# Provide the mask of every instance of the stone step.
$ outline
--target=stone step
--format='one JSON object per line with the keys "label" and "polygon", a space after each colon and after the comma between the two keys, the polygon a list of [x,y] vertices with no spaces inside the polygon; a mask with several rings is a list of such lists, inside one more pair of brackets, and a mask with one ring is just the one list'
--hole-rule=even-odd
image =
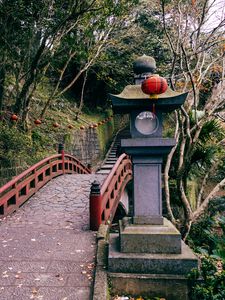
{"label": "stone step", "polygon": [[101,170],[108,169],[112,170],[111,169],[113,168],[114,164],[108,164],[101,166]]}
{"label": "stone step", "polygon": [[107,161],[109,160],[105,161],[106,166],[107,165],[109,164],[112,165],[113,164],[114,165],[117,160],[115,159],[116,160],[111,160]]}
{"label": "stone step", "polygon": [[162,254],[140,253],[124,253],[120,252],[119,245],[119,234],[111,234],[110,237],[109,251],[108,262],[108,268],[110,272],[129,273],[154,274],[167,274],[182,275],[186,275],[190,273],[191,269],[198,267],[198,260],[189,247],[182,242],[182,250],[181,254]]}
{"label": "stone step", "polygon": [[109,174],[111,170],[104,169],[106,170],[100,170],[96,172],[96,174],[100,174],[105,175]]}
{"label": "stone step", "polygon": [[182,275],[155,274],[134,274],[114,273],[108,272],[108,276],[111,284],[110,289],[111,295],[122,295],[126,294],[134,296],[137,295],[145,295],[154,299],[160,295],[160,300],[162,297],[168,300],[189,300],[188,280],[186,276]]}
{"label": "stone step", "polygon": [[113,165],[114,166],[116,162],[117,161],[109,161],[107,162],[106,160],[105,164],[108,165]]}
{"label": "stone step", "polygon": [[107,157],[106,160],[109,161],[117,161],[118,159],[118,157]]}

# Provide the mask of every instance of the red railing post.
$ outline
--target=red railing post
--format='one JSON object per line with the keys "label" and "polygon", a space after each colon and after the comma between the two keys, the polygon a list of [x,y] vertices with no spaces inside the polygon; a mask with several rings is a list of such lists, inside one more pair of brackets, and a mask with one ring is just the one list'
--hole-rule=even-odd
{"label": "red railing post", "polygon": [[62,155],[62,169],[64,175],[65,172],[65,155],[64,148],[64,144],[60,143],[58,146],[58,153]]}
{"label": "red railing post", "polygon": [[90,171],[91,173],[92,171],[92,165],[89,163],[87,166],[87,167]]}
{"label": "red railing post", "polygon": [[97,231],[101,223],[101,212],[102,198],[100,188],[100,184],[98,181],[94,181],[91,186],[90,199],[90,230]]}

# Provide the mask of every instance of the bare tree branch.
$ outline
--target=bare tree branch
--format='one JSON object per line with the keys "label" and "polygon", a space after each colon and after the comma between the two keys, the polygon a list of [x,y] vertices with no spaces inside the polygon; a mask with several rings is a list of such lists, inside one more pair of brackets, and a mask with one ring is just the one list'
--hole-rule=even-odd
{"label": "bare tree branch", "polygon": [[193,214],[193,217],[192,222],[196,222],[196,221],[203,213],[208,206],[209,202],[214,198],[219,190],[225,186],[225,177],[224,179],[220,181],[208,195],[199,207]]}

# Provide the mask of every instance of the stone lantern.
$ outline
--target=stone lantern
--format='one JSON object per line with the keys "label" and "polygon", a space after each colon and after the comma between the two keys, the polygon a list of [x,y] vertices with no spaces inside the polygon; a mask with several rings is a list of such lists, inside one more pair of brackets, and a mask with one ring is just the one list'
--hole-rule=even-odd
{"label": "stone lantern", "polygon": [[[133,216],[124,218],[120,223],[120,230],[119,235],[111,235],[108,260],[109,270],[113,275],[111,279],[118,287],[122,285],[128,289],[123,292],[130,293],[127,274],[133,274],[130,278],[144,278],[139,275],[134,274],[144,274],[148,275],[148,285],[142,285],[149,288],[146,292],[150,295],[154,296],[155,286],[153,289],[151,275],[157,282],[159,289],[156,293],[161,292],[165,294],[157,294],[162,295],[169,299],[187,299],[187,286],[185,277],[190,270],[198,266],[198,261],[190,249],[182,242],[180,233],[171,222],[162,216],[162,193],[161,178],[162,174],[161,169],[163,158],[169,153],[176,143],[175,138],[163,138],[163,115],[181,107],[187,97],[187,93],[177,93],[169,88],[162,94],[150,96],[143,93],[141,87],[142,81],[149,77],[154,73],[156,66],[154,58],[143,55],[135,61],[133,67],[135,75],[135,85],[127,85],[119,95],[110,95],[112,102],[113,109],[115,114],[130,114],[130,128],[131,138],[121,140],[121,146],[124,151],[131,156],[133,165]],[[165,280],[174,284],[173,276],[179,276],[182,287],[180,294],[174,297],[174,291],[173,286],[164,293],[163,288]],[[136,294],[145,291],[137,287]],[[116,276],[115,274],[126,274],[126,277]],[[129,285],[134,288],[134,284]]]}

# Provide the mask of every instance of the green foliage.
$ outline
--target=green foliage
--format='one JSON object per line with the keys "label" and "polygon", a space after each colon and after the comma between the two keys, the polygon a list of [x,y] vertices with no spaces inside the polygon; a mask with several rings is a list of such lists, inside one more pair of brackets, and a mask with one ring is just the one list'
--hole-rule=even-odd
{"label": "green foliage", "polygon": [[221,181],[224,177],[225,179],[225,158],[223,157],[220,161],[217,171],[214,175],[214,178],[219,181]]}
{"label": "green foliage", "polygon": [[97,81],[97,85],[92,85],[93,81],[87,82],[87,87],[90,92],[100,96],[99,98],[102,99],[101,105],[105,102],[108,92],[113,93],[121,92],[125,85],[133,84],[133,73],[132,66],[135,59],[139,56],[144,54],[154,56],[157,62],[157,71],[161,74],[166,75],[168,71],[168,66],[166,62],[168,59],[168,47],[164,40],[164,36],[162,24],[159,19],[156,6],[153,2],[146,4],[142,3],[133,8],[130,8],[129,16],[121,24],[121,26],[116,28],[111,38],[111,42],[96,62],[90,71],[89,76],[95,81]]}
{"label": "green foliage", "polygon": [[217,220],[218,224],[218,228],[221,230],[220,234],[217,235],[212,232],[209,232],[209,235],[212,241],[214,246],[212,251],[213,255],[215,258],[223,260],[225,264],[225,217],[223,216],[222,216]]}
{"label": "green foliage", "polygon": [[212,120],[205,122],[201,130],[199,137],[200,142],[205,143],[210,140],[214,139],[215,138],[221,139],[224,133],[223,134],[223,130],[220,124],[217,119],[212,119]]}
{"label": "green foliage", "polygon": [[[215,170],[213,170],[213,180],[216,181],[220,180],[224,177],[218,174],[223,174],[225,169],[225,162],[224,164],[225,153],[224,149],[219,142],[224,134],[224,130],[217,120],[213,119],[204,123],[201,130],[197,141],[193,147],[191,151],[189,151],[185,161],[185,166],[183,170],[185,175],[184,181],[188,179],[193,179],[198,183],[198,177],[202,181],[202,178],[211,167],[215,166]],[[173,161],[171,169],[171,178],[176,179],[181,175],[177,172],[177,168],[179,163],[180,155],[179,157],[181,143],[179,143],[176,151],[178,154],[173,157]],[[217,163],[219,167],[218,172],[216,167]]]}
{"label": "green foliage", "polygon": [[[47,75],[53,85],[56,89],[50,98],[54,98],[60,90],[71,83],[70,88],[81,76],[87,69],[95,63],[99,56],[106,46],[108,40],[110,44],[113,36],[113,31],[125,24],[125,20],[133,6],[139,2],[136,0],[124,0],[120,1],[106,0],[101,1],[77,0],[65,1],[57,0],[52,2],[51,0],[42,1],[11,0],[11,1],[4,0],[0,2],[0,21],[1,25],[0,32],[0,110],[5,109],[7,105],[8,97],[15,105],[10,109],[22,116],[21,121],[25,123],[29,109],[34,105],[33,93],[38,86],[43,84],[43,78]],[[77,95],[80,96],[80,89],[82,84],[80,79],[79,86],[79,90]],[[10,86],[8,83],[7,78],[13,78]],[[111,31],[112,36],[108,35]]]}
{"label": "green foliage", "polygon": [[4,167],[10,166],[14,164],[15,165],[19,162],[20,158],[24,157],[25,155],[26,159],[29,155],[28,151],[29,151],[31,144],[31,142],[27,136],[26,136],[22,133],[15,127],[10,127],[5,124],[1,122],[0,125],[1,129],[0,134],[0,158],[1,166]]}
{"label": "green foliage", "polygon": [[[225,197],[217,198],[210,202],[208,209],[200,220],[192,226],[191,231],[188,238],[188,242],[196,252],[198,252],[201,257],[201,271],[199,275],[198,270],[193,270],[189,277],[190,283],[192,286],[192,300],[202,299],[205,300],[223,300],[225,297],[225,272],[224,268],[225,264],[225,217],[223,216],[217,217],[225,211]],[[200,275],[200,281],[198,278]]]}
{"label": "green foliage", "polygon": [[[37,130],[33,130],[31,137],[25,133],[20,131],[16,126],[10,126],[0,121],[0,129],[1,127],[0,136],[0,167],[5,168],[15,166],[22,166],[26,168],[31,165],[53,152],[49,149],[52,147],[52,141],[42,133]],[[47,146],[49,143],[49,147]]]}
{"label": "green foliage", "polygon": [[196,175],[196,173],[201,174],[201,170],[203,172],[205,172],[205,167],[207,167],[211,166],[214,161],[214,159],[219,147],[217,145],[213,144],[207,144],[197,143],[193,151],[193,153],[191,157],[191,164],[189,168],[190,169],[190,173]]}
{"label": "green foliage", "polygon": [[207,256],[203,256],[201,262],[201,273],[202,279],[200,279],[200,281],[193,280],[193,279],[197,279],[198,273],[195,269],[189,276],[189,279],[191,283],[192,287],[191,298],[193,300],[224,300],[225,298],[225,271],[223,270],[218,270],[217,264],[217,260],[214,259]]}
{"label": "green foliage", "polygon": [[[188,237],[188,242],[191,247],[197,252],[210,254],[210,255],[218,253],[217,250],[222,254],[221,248],[223,249],[225,247],[224,242],[225,244],[225,237],[224,222],[225,222],[223,217],[217,218],[216,215],[221,214],[225,211],[225,197],[220,197],[222,198],[217,198],[210,202],[207,210],[199,221],[192,225],[190,233]],[[220,237],[215,229],[215,228],[219,228],[218,227],[222,229],[222,234]]]}

